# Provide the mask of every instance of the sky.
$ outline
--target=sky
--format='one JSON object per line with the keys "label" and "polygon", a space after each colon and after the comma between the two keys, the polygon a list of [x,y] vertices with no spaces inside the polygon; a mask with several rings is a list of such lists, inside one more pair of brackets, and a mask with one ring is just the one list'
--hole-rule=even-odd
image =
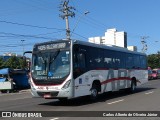
{"label": "sky", "polygon": [[[160,49],[160,0],[70,0],[68,5],[76,8],[71,10],[75,13],[75,17],[69,18],[69,24],[71,32],[71,38],[80,40],[87,41],[89,37],[104,36],[106,30],[111,28],[115,28],[119,31],[123,31],[127,32],[127,40],[128,46],[137,46],[139,52],[142,48],[141,37],[145,36],[146,38],[147,49],[146,54],[156,54]],[[64,0],[0,0],[0,55],[10,52],[22,55],[24,51],[28,51],[32,50],[34,44],[37,43],[53,40],[62,39],[66,38],[66,34],[65,30],[66,28],[65,21],[60,17],[63,13],[59,11],[61,7],[60,3]],[[88,15],[83,14],[87,11],[89,11]]]}

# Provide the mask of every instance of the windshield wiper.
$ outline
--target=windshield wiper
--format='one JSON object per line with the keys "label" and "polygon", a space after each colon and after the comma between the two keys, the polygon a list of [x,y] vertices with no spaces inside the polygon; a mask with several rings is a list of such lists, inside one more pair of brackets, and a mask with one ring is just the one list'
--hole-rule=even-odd
{"label": "windshield wiper", "polygon": [[60,50],[57,50],[54,55],[52,59],[52,56],[50,54],[50,59],[49,64],[51,64],[56,58],[59,54],[60,52]]}
{"label": "windshield wiper", "polygon": [[48,73],[50,71],[50,67],[52,66],[50,66],[59,54],[60,52],[60,50],[57,50],[54,54],[53,58],[51,54],[50,54],[49,58],[50,57],[49,59],[47,72],[47,79],[48,81],[48,76],[49,78]]}

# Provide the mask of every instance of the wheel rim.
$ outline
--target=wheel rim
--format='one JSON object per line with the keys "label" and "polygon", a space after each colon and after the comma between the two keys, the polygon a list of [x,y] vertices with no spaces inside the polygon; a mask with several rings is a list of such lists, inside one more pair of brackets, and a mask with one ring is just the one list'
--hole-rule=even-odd
{"label": "wheel rim", "polygon": [[135,85],[133,82],[132,87],[132,91],[134,91],[136,86]]}
{"label": "wheel rim", "polygon": [[96,89],[92,89],[91,91],[91,95],[94,97],[98,96],[97,95],[97,90]]}

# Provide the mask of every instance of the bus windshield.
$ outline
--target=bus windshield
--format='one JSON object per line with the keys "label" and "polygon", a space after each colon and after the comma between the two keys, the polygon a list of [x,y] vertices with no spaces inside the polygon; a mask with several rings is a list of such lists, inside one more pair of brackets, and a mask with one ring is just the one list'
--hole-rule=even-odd
{"label": "bus windshield", "polygon": [[56,80],[65,78],[68,74],[69,76],[70,68],[70,51],[68,50],[51,50],[53,51],[37,52],[33,53],[32,66],[32,75],[33,79],[40,81],[43,80],[52,80],[52,81],[56,79]]}

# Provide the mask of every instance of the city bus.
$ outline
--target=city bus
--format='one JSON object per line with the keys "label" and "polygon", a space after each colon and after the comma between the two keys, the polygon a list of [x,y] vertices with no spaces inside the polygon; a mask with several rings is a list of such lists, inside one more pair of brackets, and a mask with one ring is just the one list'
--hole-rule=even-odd
{"label": "city bus", "polygon": [[131,92],[135,91],[136,87],[148,81],[148,76],[146,55],[143,53],[132,51],[127,50],[127,48],[123,48],[114,46],[101,45],[83,41],[75,40],[55,40],[57,41],[52,41],[40,43],[34,45],[32,53],[31,74],[30,82],[31,86],[31,92],[34,97],[41,97],[47,99],[58,99],[61,101],[73,98],[84,96],[90,96],[90,98],[95,100],[99,94],[106,92],[113,91],[117,91],[122,89],[126,89],[126,90]]}

